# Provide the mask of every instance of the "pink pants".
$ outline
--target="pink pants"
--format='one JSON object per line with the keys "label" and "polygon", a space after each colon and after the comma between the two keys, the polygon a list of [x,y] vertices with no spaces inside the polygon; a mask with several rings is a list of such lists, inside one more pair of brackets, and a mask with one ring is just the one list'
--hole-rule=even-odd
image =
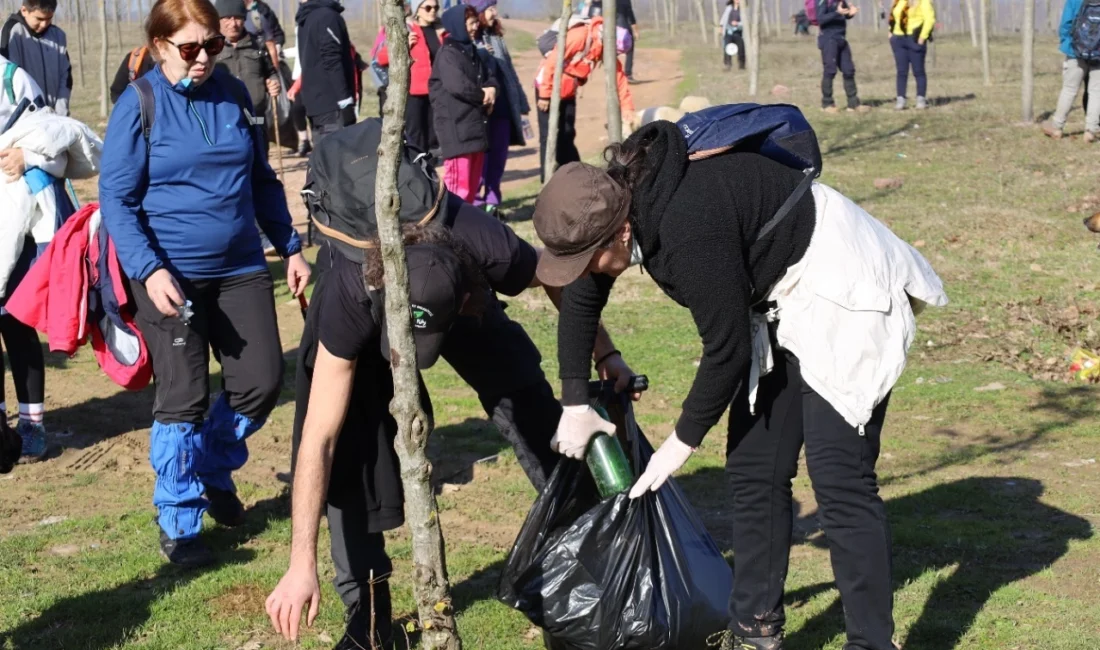
{"label": "pink pants", "polygon": [[457,157],[444,160],[444,183],[447,189],[468,203],[473,203],[481,183],[485,152],[478,152],[462,155]]}

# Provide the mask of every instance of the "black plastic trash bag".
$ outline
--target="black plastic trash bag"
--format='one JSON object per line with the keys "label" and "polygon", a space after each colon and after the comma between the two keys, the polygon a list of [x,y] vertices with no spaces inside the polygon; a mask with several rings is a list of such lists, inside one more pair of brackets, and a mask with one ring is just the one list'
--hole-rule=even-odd
{"label": "black plastic trash bag", "polygon": [[[732,583],[731,569],[675,481],[670,479],[660,490],[631,501],[625,493],[602,502],[585,463],[562,458],[529,513],[503,571],[497,597],[543,629],[547,645],[554,650],[699,650],[705,648],[707,638],[728,626],[727,605]],[[625,443],[636,477],[654,451],[636,424],[630,403],[624,396],[609,408],[626,439]]]}

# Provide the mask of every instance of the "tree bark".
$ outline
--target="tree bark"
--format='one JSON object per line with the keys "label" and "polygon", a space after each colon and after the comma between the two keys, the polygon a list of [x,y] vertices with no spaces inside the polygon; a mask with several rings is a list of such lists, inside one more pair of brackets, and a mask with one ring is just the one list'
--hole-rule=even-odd
{"label": "tree bark", "polygon": [[989,47],[989,14],[987,4],[987,0],[980,0],[980,35],[982,55],[983,82],[985,86],[992,86]]}
{"label": "tree bark", "polygon": [[777,39],[780,37],[784,24],[781,13],[781,0],[773,0],[774,26],[774,35]]}
{"label": "tree bark", "polygon": [[1034,121],[1033,101],[1034,91],[1034,41],[1036,0],[1024,0],[1023,14],[1022,63],[1022,107],[1021,116],[1023,122],[1030,123]]}
{"label": "tree bark", "polygon": [[84,61],[85,47],[82,8],[82,2],[78,1],[74,3],[75,5],[75,10],[77,25],[77,39],[78,43],[77,52],[77,66],[79,70],[79,82],[82,89],[85,85],[85,72]]}
{"label": "tree bark", "polygon": [[712,16],[710,32],[715,45],[721,46],[722,42],[721,34],[716,29],[721,15],[720,13],[718,0],[711,0],[711,16]]}
{"label": "tree bark", "polygon": [[760,27],[761,7],[763,0],[741,0],[742,16],[748,15],[748,19],[746,32],[747,62],[749,70],[749,85],[748,94],[752,97],[757,96],[760,60]]}
{"label": "tree bark", "polygon": [[650,3],[652,11],[654,26],[655,31],[659,32],[661,30],[661,26],[660,5],[659,0],[651,0]]}
{"label": "tree bark", "polygon": [[979,46],[979,33],[980,29],[975,10],[974,0],[965,0],[966,3],[970,29],[972,45],[976,50]]}
{"label": "tree bark", "polygon": [[549,182],[556,168],[556,160],[557,138],[560,115],[561,87],[562,83],[564,62],[564,52],[566,45],[566,36],[568,29],[568,21],[572,11],[571,0],[563,0],[559,23],[559,28],[556,49],[556,57],[547,133],[546,157],[543,162],[544,166],[544,182]]}
{"label": "tree bark", "polygon": [[394,382],[394,398],[389,408],[398,426],[395,448],[399,461],[405,500],[405,512],[412,539],[413,587],[422,633],[422,648],[433,650],[461,650],[461,645],[452,608],[438,508],[430,484],[431,466],[424,452],[432,424],[422,408],[415,347],[411,326],[407,267],[398,215],[401,203],[397,183],[411,61],[405,37],[406,32],[403,0],[388,0],[383,3],[390,65],[390,85],[383,111],[383,132],[378,151],[377,179],[375,188],[379,237],[384,269],[386,325],[391,345],[391,366]]}
{"label": "tree bark", "polygon": [[765,10],[763,5],[766,0],[757,0],[757,5],[760,5],[759,14],[760,14],[762,27],[759,33],[761,37],[765,34],[770,33],[771,29],[770,22],[770,18],[767,11]]}
{"label": "tree bark", "polygon": [[121,56],[123,49],[123,42],[121,28],[122,11],[121,6],[122,0],[114,0],[114,17],[113,17],[115,25],[117,56]]}
{"label": "tree bark", "polygon": [[[608,143],[622,142],[622,126],[621,109],[617,89],[617,70],[618,64],[616,42],[616,29],[612,26],[616,25],[616,2],[608,0],[603,9],[604,23],[602,39],[603,43],[603,60],[607,114]],[[701,8],[703,0],[697,0]]]}
{"label": "tree bark", "polygon": [[670,35],[675,35],[677,26],[678,18],[677,7],[674,0],[666,0],[666,16],[668,17],[669,31]]}
{"label": "tree bark", "polygon": [[1058,18],[1055,11],[1052,0],[1045,0],[1045,18],[1046,28],[1048,31],[1057,32]]}
{"label": "tree bark", "polygon": [[107,63],[109,54],[109,39],[107,21],[107,0],[99,0],[99,11],[101,44],[99,65],[100,71],[100,118],[106,118],[108,114],[108,103],[109,99],[108,86],[108,67]]}

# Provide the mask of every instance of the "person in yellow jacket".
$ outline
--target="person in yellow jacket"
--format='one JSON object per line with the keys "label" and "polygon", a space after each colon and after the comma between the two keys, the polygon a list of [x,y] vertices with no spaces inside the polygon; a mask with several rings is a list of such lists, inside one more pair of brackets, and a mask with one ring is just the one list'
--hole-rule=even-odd
{"label": "person in yellow jacket", "polygon": [[916,108],[921,109],[927,108],[927,78],[925,68],[925,60],[927,52],[927,43],[931,36],[936,20],[933,0],[894,0],[889,21],[891,32],[890,41],[897,67],[896,85],[897,93],[896,110],[903,110],[906,106],[906,94],[909,70],[911,66],[917,89]]}

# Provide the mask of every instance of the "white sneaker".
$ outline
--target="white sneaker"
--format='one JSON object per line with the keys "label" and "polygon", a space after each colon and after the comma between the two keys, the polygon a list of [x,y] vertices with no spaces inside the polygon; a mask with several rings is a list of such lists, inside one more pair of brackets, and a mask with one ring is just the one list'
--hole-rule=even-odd
{"label": "white sneaker", "polygon": [[902,96],[898,96],[896,99],[895,110],[900,111],[906,109],[906,98]]}
{"label": "white sneaker", "polygon": [[916,109],[922,110],[928,108],[928,104],[925,97],[918,96],[916,103]]}

